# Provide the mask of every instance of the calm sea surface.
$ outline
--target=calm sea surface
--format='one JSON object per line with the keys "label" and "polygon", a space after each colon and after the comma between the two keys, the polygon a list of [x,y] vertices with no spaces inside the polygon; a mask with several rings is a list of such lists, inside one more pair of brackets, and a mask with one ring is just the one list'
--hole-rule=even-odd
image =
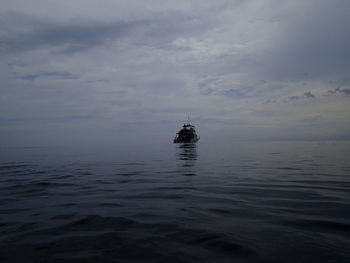
{"label": "calm sea surface", "polygon": [[0,262],[350,262],[350,142],[299,142],[229,143],[217,145],[207,141],[201,141],[196,145],[178,145],[172,144],[140,146],[75,147],[0,148]]}

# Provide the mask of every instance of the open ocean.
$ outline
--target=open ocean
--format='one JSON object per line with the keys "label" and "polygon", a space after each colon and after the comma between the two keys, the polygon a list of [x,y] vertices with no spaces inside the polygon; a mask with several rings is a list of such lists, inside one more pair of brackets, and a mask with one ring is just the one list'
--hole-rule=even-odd
{"label": "open ocean", "polygon": [[324,142],[236,142],[218,144],[202,140],[196,144],[178,145],[170,143],[162,145],[138,145],[97,147],[34,147],[0,148],[0,262],[191,262],[350,262],[350,141]]}

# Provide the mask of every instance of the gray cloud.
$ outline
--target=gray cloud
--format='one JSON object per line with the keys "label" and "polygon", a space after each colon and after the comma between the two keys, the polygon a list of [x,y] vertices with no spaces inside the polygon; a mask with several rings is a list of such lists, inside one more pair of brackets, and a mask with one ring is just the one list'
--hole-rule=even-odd
{"label": "gray cloud", "polygon": [[303,97],[308,98],[313,98],[311,99],[315,98],[315,94],[314,96],[310,91],[306,92],[305,92],[303,96]]}
{"label": "gray cloud", "polygon": [[24,80],[33,80],[44,77],[47,77],[55,79],[77,79],[77,76],[74,75],[68,72],[41,72],[39,73],[26,75],[18,77],[19,79]]}
{"label": "gray cloud", "polygon": [[125,22],[103,23],[83,23],[79,22],[67,24],[57,24],[48,20],[39,22],[34,20],[24,21],[23,22],[31,25],[29,32],[16,32],[0,38],[0,49],[3,53],[27,51],[44,47],[53,47],[57,48],[57,51],[63,53],[68,53],[80,51],[100,45],[111,39],[120,38],[124,36],[129,30],[137,24],[141,24],[141,22]]}
{"label": "gray cloud", "polygon": [[281,19],[275,23],[281,23],[281,32],[271,41],[275,41],[267,52],[262,55],[262,74],[268,75],[271,79],[288,80],[317,79],[337,78],[341,81],[348,81],[347,75],[350,70],[350,36],[349,32],[350,20],[350,2],[341,0],[332,1],[322,0],[304,1],[296,1],[295,5],[297,9],[294,13],[289,13],[285,20]]}
{"label": "gray cloud", "polygon": [[314,95],[309,91],[307,92],[306,92],[301,96],[291,96],[287,98],[291,101],[297,101],[303,99],[313,99],[317,97]]}
{"label": "gray cloud", "polygon": [[14,26],[8,21],[3,26],[13,27],[13,31],[7,30],[7,34],[0,36],[0,52],[7,53],[28,51],[43,48],[54,48],[56,53],[68,54],[82,51],[105,44],[110,41],[121,39],[128,37],[135,43],[139,45],[147,45],[166,46],[178,35],[186,36],[195,31],[204,29],[203,24],[198,22],[196,18],[179,13],[172,12],[166,15],[162,14],[155,14],[150,18],[142,18],[126,21],[121,20],[117,21],[101,22],[74,19],[66,22],[55,22],[49,19],[42,19],[30,17],[17,13],[5,14],[5,18],[11,21],[16,21]]}
{"label": "gray cloud", "polygon": [[346,89],[339,87],[336,88],[332,90],[328,90],[328,95],[339,94],[350,95],[350,88]]}

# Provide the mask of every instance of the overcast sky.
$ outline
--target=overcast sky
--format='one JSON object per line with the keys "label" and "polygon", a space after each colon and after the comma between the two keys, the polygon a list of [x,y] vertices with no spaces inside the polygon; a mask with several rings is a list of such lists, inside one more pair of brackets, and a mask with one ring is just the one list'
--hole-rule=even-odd
{"label": "overcast sky", "polygon": [[271,0],[189,1],[147,0],[143,1],[91,0],[50,1],[46,0],[1,0],[0,7],[0,138],[2,144],[29,145],[69,142],[98,142],[140,140],[171,140],[189,112],[204,140],[218,134],[234,138],[272,138],[335,139],[350,137],[350,0],[299,0],[289,1]]}

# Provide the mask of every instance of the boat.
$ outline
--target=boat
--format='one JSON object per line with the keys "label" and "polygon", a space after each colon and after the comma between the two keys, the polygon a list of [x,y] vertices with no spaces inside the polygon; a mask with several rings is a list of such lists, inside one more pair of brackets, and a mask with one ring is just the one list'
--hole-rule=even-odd
{"label": "boat", "polygon": [[188,122],[183,124],[183,125],[179,132],[178,131],[173,141],[173,143],[193,143],[197,142],[200,138],[196,133],[195,128],[195,126],[191,124],[190,125],[189,119],[188,117]]}

